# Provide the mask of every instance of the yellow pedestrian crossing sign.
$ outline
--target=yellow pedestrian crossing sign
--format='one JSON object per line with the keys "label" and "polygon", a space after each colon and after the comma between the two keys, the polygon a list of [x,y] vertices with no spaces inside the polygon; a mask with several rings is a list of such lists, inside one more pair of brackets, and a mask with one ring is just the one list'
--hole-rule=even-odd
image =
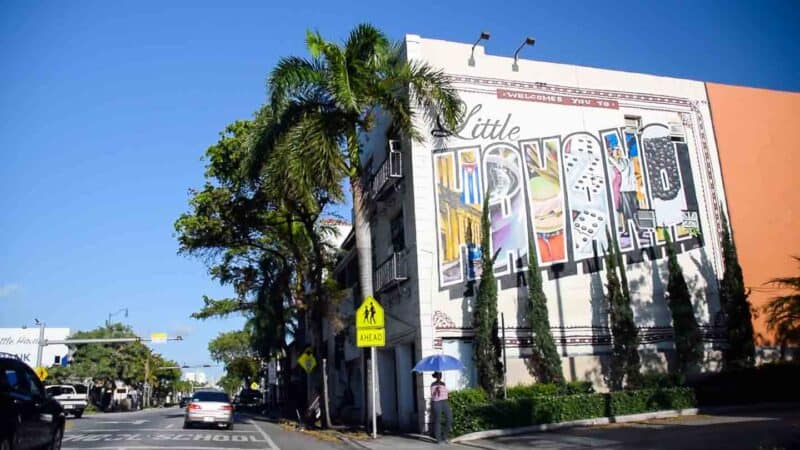
{"label": "yellow pedestrian crossing sign", "polygon": [[310,374],[317,364],[316,359],[313,354],[312,348],[308,347],[297,359],[298,364],[308,373]]}
{"label": "yellow pedestrian crossing sign", "polygon": [[44,381],[47,377],[48,376],[48,372],[45,367],[35,367],[35,372],[38,377],[40,381]]}
{"label": "yellow pedestrian crossing sign", "polygon": [[384,328],[385,324],[384,315],[384,308],[371,296],[367,296],[361,305],[356,311],[356,328]]}

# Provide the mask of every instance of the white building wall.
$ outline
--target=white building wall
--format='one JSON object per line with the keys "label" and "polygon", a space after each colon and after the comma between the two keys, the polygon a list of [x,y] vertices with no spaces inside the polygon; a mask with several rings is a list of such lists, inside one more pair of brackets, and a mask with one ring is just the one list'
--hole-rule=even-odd
{"label": "white building wall", "polygon": [[[694,209],[699,220],[702,240],[690,235],[675,222],[675,207],[656,207],[657,200],[646,182],[640,188],[650,210],[656,208],[680,246],[678,258],[693,294],[698,322],[705,327],[710,350],[714,336],[714,317],[719,308],[716,278],[721,277],[721,254],[719,246],[720,209],[724,202],[719,165],[704,83],[693,81],[534,61],[519,60],[519,72],[512,71],[512,58],[486,55],[481,46],[475,47],[475,67],[469,65],[471,45],[405,36],[408,59],[426,62],[450,75],[469,112],[477,105],[483,105],[458,136],[434,137],[430,131],[433,126],[418,115],[418,126],[425,140],[412,143],[406,181],[407,240],[413,253],[413,275],[408,284],[418,304],[418,359],[439,352],[464,354],[456,340],[471,338],[471,298],[463,296],[468,284],[464,272],[466,247],[461,249],[461,276],[447,278],[443,273],[441,194],[437,188],[436,155],[451,155],[456,162],[462,152],[475,151],[481,176],[477,185],[481,194],[487,188],[486,153],[494,147],[515,150],[520,165],[514,167],[524,192],[520,209],[509,199],[504,207],[509,209],[507,219],[522,218],[524,233],[516,236],[523,241],[515,248],[504,248],[497,262],[501,264],[509,258],[521,258],[521,267],[499,273],[499,310],[505,317],[509,384],[534,381],[525,362],[527,340],[530,335],[527,319],[527,291],[524,283],[528,237],[537,231],[531,219],[531,194],[523,141],[557,137],[560,169],[565,166],[565,142],[576,133],[591,141],[600,152],[607,151],[601,132],[614,130],[622,142],[626,116],[639,116],[646,132],[638,137],[640,171],[649,170],[644,159],[643,138],[661,135],[659,125],[683,124],[688,161],[676,160],[685,192],[688,172],[694,185]],[[603,382],[601,358],[608,352],[606,312],[602,300],[606,273],[587,266],[583,258],[566,250],[562,262],[539,261],[544,268],[563,264],[560,277],[554,277],[555,270],[543,271],[551,325],[564,362],[566,378]],[[642,255],[641,248],[657,248],[654,255],[644,252],[639,261],[626,265],[632,293],[635,318],[641,328],[643,365],[647,368],[663,368],[665,361],[664,351],[673,348],[668,335],[671,326],[670,313],[663,295],[668,276],[663,244],[631,243],[631,252]],[[618,218],[613,188],[600,187],[612,218]],[[418,386],[418,402],[428,405],[430,374],[425,374]],[[490,138],[487,130],[472,139],[471,128],[487,121],[498,124]],[[571,211],[565,205],[563,234],[570,245]],[[612,185],[613,170],[607,157],[602,170],[606,185]],[[468,383],[469,375],[452,379],[456,388]],[[561,170],[561,189],[568,193],[566,175]],[[597,234],[600,259],[606,238]],[[464,192],[463,179],[459,179],[460,194]],[[572,101],[588,103],[575,107]],[[543,242],[536,240],[539,253]]]}

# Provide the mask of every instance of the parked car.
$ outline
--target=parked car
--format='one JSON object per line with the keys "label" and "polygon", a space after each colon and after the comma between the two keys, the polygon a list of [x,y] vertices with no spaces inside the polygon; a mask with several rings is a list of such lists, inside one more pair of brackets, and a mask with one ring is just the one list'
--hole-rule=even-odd
{"label": "parked car", "polygon": [[238,409],[255,412],[260,412],[263,405],[263,397],[261,392],[257,390],[243,389],[239,394],[235,403]]}
{"label": "parked car", "polygon": [[40,380],[29,366],[13,355],[6,353],[0,353],[0,449],[30,449],[37,448],[60,449],[64,431],[65,417],[63,409],[56,400],[48,397]]}
{"label": "parked car", "polygon": [[73,414],[76,418],[80,418],[88,404],[86,394],[79,394],[73,385],[52,385],[45,388],[47,394],[59,403],[67,414]]}
{"label": "parked car", "polygon": [[181,409],[186,408],[191,399],[191,396],[186,396],[182,397],[179,403],[179,406]]}
{"label": "parked car", "polygon": [[221,426],[229,430],[233,429],[234,420],[233,407],[227,394],[220,391],[198,391],[193,394],[191,399],[187,406],[185,415],[184,428],[190,428],[195,425],[199,424]]}

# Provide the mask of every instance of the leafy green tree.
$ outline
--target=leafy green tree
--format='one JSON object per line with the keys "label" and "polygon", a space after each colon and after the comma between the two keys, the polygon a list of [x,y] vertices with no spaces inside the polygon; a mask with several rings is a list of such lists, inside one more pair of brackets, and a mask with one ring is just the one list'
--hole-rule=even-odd
{"label": "leafy green tree", "polygon": [[211,340],[208,345],[208,349],[212,360],[220,363],[227,364],[237,358],[251,356],[254,354],[251,344],[251,336],[249,332],[244,330],[239,330],[235,331],[218,333],[217,337]]}
{"label": "leafy green tree", "polygon": [[531,327],[533,343],[532,348],[532,361],[537,380],[541,383],[563,383],[564,379],[561,361],[552,334],[548,315],[547,300],[542,287],[542,277],[539,268],[535,246],[531,240],[528,251],[529,256],[528,273],[529,322]]}
{"label": "leafy green tree", "polygon": [[[359,270],[359,283],[362,299],[373,294],[373,271],[369,217],[370,209],[367,181],[371,174],[363,173],[359,133],[373,129],[379,111],[391,118],[393,129],[410,138],[422,138],[414,124],[415,106],[431,117],[441,117],[446,125],[455,127],[462,113],[458,96],[442,72],[434,70],[426,64],[405,62],[401,47],[392,45],[384,33],[367,23],[353,29],[343,45],[327,41],[318,33],[308,32],[306,42],[311,58],[288,57],[281,60],[269,76],[270,99],[274,120],[272,126],[263,127],[252,142],[249,172],[253,178],[259,177],[274,156],[282,153],[281,149],[289,149],[301,156],[296,160],[306,167],[308,176],[336,185],[345,177],[349,178],[354,212],[354,228]],[[320,308],[312,309],[311,322],[319,322]],[[318,271],[310,276],[318,281],[323,279]],[[314,248],[315,254],[320,255],[319,248]]]}
{"label": "leafy green tree", "polygon": [[[772,279],[769,283],[779,288],[788,289],[787,293],[773,297],[763,308],[766,315],[768,329],[774,333],[775,337],[781,348],[781,358],[785,359],[788,345],[800,346],[800,277],[781,277]],[[800,262],[800,257],[794,256],[795,261]]]}
{"label": "leafy green tree", "polygon": [[703,356],[702,337],[694,313],[691,300],[691,296],[675,251],[669,231],[666,235],[666,249],[668,260],[668,267],[669,277],[667,286],[668,300],[668,305],[671,311],[675,346],[677,359],[677,371],[680,375],[685,377],[690,369],[701,361]]}
{"label": "leafy green tree", "polygon": [[[619,390],[625,385],[632,387],[639,385],[641,378],[641,365],[638,350],[639,341],[638,333],[630,303],[629,297],[626,297],[627,288],[622,286],[617,269],[617,265],[622,259],[616,239],[607,229],[607,237],[610,247],[606,252],[605,260],[607,268],[607,292],[606,297],[610,319],[610,326],[612,334],[612,359],[609,374],[609,385],[612,390]],[[625,270],[623,266],[618,268],[623,275]]]}
{"label": "leafy green tree", "polygon": [[371,174],[363,174],[359,133],[372,130],[379,110],[391,117],[394,129],[410,138],[422,138],[414,123],[414,106],[433,117],[440,116],[448,126],[455,127],[461,115],[460,100],[442,72],[434,70],[426,64],[405,62],[401,47],[392,44],[383,32],[368,24],[361,24],[354,28],[343,45],[327,41],[318,33],[308,31],[306,42],[311,58],[288,57],[279,61],[269,78],[270,95],[276,126],[263,129],[253,142],[250,166],[252,174],[260,174],[276,146],[284,145],[300,149],[316,176],[337,182],[345,177],[349,177],[355,218],[354,225],[359,268],[359,283],[362,299],[373,294],[372,279],[371,237],[368,216],[369,207],[365,181]]}
{"label": "leafy green tree", "polygon": [[501,379],[502,365],[500,361],[501,349],[498,336],[497,299],[497,283],[493,273],[494,257],[491,250],[491,225],[489,217],[489,192],[484,196],[483,209],[481,220],[481,277],[473,313],[473,326],[475,330],[474,352],[479,384],[492,399],[496,396]]}
{"label": "leafy green tree", "polygon": [[722,214],[722,231],[721,244],[723,252],[724,264],[723,278],[720,284],[720,300],[726,319],[728,346],[723,353],[726,368],[745,367],[752,367],[755,363],[755,348],[751,309],[748,298],[750,291],[745,289],[742,271],[738,261],[737,251],[731,235],[726,214]]}

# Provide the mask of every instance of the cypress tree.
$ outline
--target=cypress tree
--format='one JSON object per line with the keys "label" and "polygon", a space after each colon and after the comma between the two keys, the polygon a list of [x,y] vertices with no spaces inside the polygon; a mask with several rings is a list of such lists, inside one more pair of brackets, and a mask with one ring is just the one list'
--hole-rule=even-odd
{"label": "cypress tree", "polygon": [[480,283],[473,313],[473,326],[475,330],[474,352],[479,384],[491,399],[496,396],[500,378],[500,370],[502,366],[499,360],[500,350],[498,346],[497,327],[497,284],[493,272],[494,259],[492,254],[490,245],[491,233],[489,215],[489,192],[484,196],[483,209],[481,219],[481,263],[482,269]]}
{"label": "cypress tree", "polygon": [[542,279],[538,264],[538,259],[533,241],[530,242],[528,251],[529,257],[528,277],[529,321],[532,332],[532,362],[537,380],[542,383],[564,383],[561,360],[552,335],[548,314],[547,299],[542,287]]}
{"label": "cypress tree", "polygon": [[724,261],[724,274],[720,286],[720,302],[726,317],[728,348],[723,352],[725,368],[744,367],[752,367],[755,362],[755,346],[753,336],[754,335],[750,305],[748,300],[749,290],[745,290],[742,271],[738,261],[737,251],[730,232],[727,217],[723,213],[722,218],[722,236],[721,243]]}
{"label": "cypress tree", "polygon": [[[616,239],[607,231],[607,237],[610,245],[605,258],[607,269],[607,301],[610,317],[610,324],[612,335],[612,360],[609,378],[609,385],[612,390],[622,389],[624,380],[629,387],[639,386],[641,380],[640,361],[638,350],[639,343],[638,330],[635,324],[627,286],[623,287],[620,281],[620,277],[617,273],[617,264],[622,260]],[[627,284],[627,279],[624,273],[624,267],[620,267],[620,271]]]}
{"label": "cypress tree", "polygon": [[677,256],[671,240],[670,233],[666,232],[666,250],[668,258],[668,269],[669,277],[667,286],[668,300],[668,305],[671,311],[674,337],[674,342],[677,359],[677,371],[681,376],[685,377],[689,369],[701,361],[703,353],[701,336],[692,306],[691,297],[682,269],[677,260]]}

